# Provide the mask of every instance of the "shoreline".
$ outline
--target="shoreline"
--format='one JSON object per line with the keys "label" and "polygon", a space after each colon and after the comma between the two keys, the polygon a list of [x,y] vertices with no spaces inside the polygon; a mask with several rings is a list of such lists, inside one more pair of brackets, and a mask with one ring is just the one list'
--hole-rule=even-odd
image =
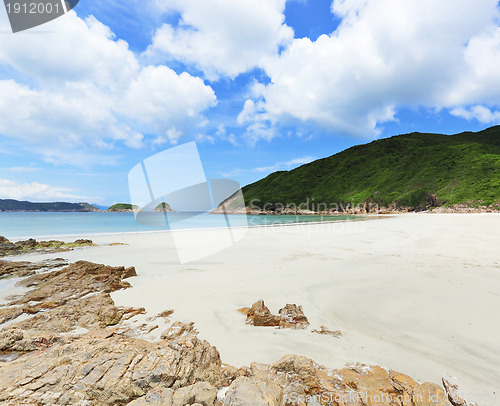
{"label": "shoreline", "polygon": [[[58,254],[30,254],[17,259],[35,260],[61,256],[73,261],[82,259],[114,266],[136,266],[138,277],[131,280],[132,289],[114,292],[111,296],[117,305],[146,307],[148,314],[156,314],[165,308],[174,308],[177,319],[183,322],[194,322],[202,337],[218,348],[225,362],[237,366],[273,361],[288,353],[303,355],[329,367],[339,367],[351,362],[360,362],[400,371],[422,381],[438,382],[442,377],[456,377],[459,387],[467,393],[498,393],[500,350],[497,338],[500,332],[490,321],[500,304],[500,268],[495,248],[500,244],[500,216],[492,216],[488,213],[455,216],[451,214],[427,216],[387,215],[376,221],[351,221],[295,224],[291,227],[251,227],[243,240],[227,250],[190,264],[178,264],[170,233],[162,231],[96,236],[95,243],[122,242],[127,246],[100,246]],[[285,331],[247,326],[237,309],[251,304],[262,298],[273,312],[286,303],[302,304],[313,329],[322,325],[343,331],[340,339],[313,335],[308,331]]]}
{"label": "shoreline", "polygon": [[[356,216],[359,218],[327,221],[308,221],[292,223],[285,223],[263,224],[231,227],[231,229],[271,227],[313,225],[319,225],[329,223],[355,222],[373,220],[402,216],[423,216],[428,215],[451,216],[479,216],[483,215],[500,216],[500,212],[442,212],[423,211],[421,212],[411,212],[383,214],[370,213],[364,214],[343,214],[333,215],[305,214],[299,216],[323,216],[327,217],[348,216]],[[24,236],[17,236],[7,237],[11,240],[21,240],[31,238],[37,239],[56,238],[66,239],[86,237],[90,238],[95,237],[103,237],[117,235],[135,235],[190,231],[217,230],[226,229],[226,227],[209,227],[205,228],[190,228],[179,230],[148,230],[90,233],[84,232],[80,233],[62,234],[32,234]],[[256,216],[266,216],[275,214],[261,214]],[[244,215],[242,214],[230,214],[233,215]],[[57,212],[61,214],[66,212]],[[290,214],[286,216],[295,216]],[[275,215],[279,217],[284,215]]]}

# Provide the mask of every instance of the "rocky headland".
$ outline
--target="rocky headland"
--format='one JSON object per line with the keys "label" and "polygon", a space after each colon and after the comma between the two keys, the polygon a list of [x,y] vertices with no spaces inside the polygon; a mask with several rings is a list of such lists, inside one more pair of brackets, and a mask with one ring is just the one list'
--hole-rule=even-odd
{"label": "rocky headland", "polygon": [[[29,289],[20,295],[8,298],[6,304],[0,306],[0,368],[0,403],[4,405],[114,405],[221,406],[362,405],[439,406],[465,405],[454,386],[445,381],[444,386],[432,383],[420,383],[401,373],[374,366],[356,364],[333,370],[301,356],[288,355],[271,364],[253,363],[248,367],[237,368],[224,364],[216,347],[199,338],[194,324],[169,320],[175,314],[171,309],[150,317],[141,309],[117,307],[109,294],[115,291],[132,288],[128,280],[136,275],[135,268],[113,267],[82,261],[67,265],[62,259],[36,264],[26,262],[2,264],[6,274],[22,276],[16,284]],[[300,306],[288,304],[273,316],[262,300],[247,308],[239,310],[247,315],[247,322],[256,326],[272,326],[282,328],[307,328],[309,323]],[[159,325],[166,326],[159,339],[146,339],[149,332],[159,329]],[[329,330],[321,328],[320,334],[328,334]]]}

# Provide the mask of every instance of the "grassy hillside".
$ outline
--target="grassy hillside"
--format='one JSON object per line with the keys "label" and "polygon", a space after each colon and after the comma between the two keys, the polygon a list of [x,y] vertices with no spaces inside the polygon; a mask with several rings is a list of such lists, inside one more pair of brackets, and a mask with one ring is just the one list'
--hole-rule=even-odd
{"label": "grassy hillside", "polygon": [[[248,206],[253,199],[260,199],[260,206],[264,203],[299,204],[312,199],[317,203],[358,204],[366,201],[386,205],[396,202],[398,206],[419,206],[449,204],[469,202],[491,204],[500,201],[500,125],[477,133],[468,132],[450,136],[438,134],[413,133],[375,141],[368,144],[353,147],[335,155],[309,163],[291,171],[276,172],[261,180],[243,188],[246,203]],[[431,195],[436,195],[437,201],[432,201]]]}

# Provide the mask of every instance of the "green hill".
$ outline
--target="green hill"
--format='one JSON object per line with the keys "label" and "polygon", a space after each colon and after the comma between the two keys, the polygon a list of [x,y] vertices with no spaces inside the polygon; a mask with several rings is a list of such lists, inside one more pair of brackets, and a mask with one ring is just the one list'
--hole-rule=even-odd
{"label": "green hill", "polygon": [[0,211],[34,212],[82,212],[99,211],[98,209],[87,203],[78,203],[56,202],[44,202],[42,203],[25,201],[21,201],[10,199],[0,199]]}
{"label": "green hill", "polygon": [[122,203],[118,203],[109,207],[107,211],[110,212],[124,212],[139,211],[139,207],[134,205]]}
{"label": "green hill", "polygon": [[395,203],[399,207],[407,206],[420,207],[462,203],[491,205],[500,202],[500,125],[477,133],[467,132],[455,135],[416,133],[396,136],[353,147],[335,155],[309,163],[293,170],[276,172],[259,181],[243,188],[246,204],[261,207],[266,203],[299,205],[308,201],[317,203],[356,204],[370,202],[385,206]]}

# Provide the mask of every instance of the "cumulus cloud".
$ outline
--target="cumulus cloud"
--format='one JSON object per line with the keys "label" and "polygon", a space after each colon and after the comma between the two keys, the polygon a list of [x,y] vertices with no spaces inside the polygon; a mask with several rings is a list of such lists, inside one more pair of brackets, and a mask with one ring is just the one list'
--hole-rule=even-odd
{"label": "cumulus cloud", "polygon": [[49,185],[36,182],[26,183],[19,183],[9,180],[0,178],[0,199],[9,199],[22,200],[39,201],[68,200],[79,201],[84,200],[87,198],[72,194],[70,189],[55,187]]}
{"label": "cumulus cloud", "polygon": [[[141,147],[150,133],[170,140],[173,133],[177,139],[191,128],[197,129],[207,123],[203,112],[216,104],[216,97],[211,87],[204,84],[202,80],[186,73],[178,74],[166,66],[142,66],[125,41],[115,39],[110,29],[92,17],[82,20],[73,11],[44,26],[44,30],[26,35],[10,35],[3,38],[0,50],[0,78],[5,69],[13,79],[0,80],[0,134],[29,141],[31,146],[41,151],[50,146],[51,156],[46,159],[57,159],[56,148],[66,152],[70,149],[86,147],[110,150],[117,142],[133,148]],[[8,30],[7,20],[0,20],[0,29]]]}
{"label": "cumulus cloud", "polygon": [[162,56],[169,59],[174,59],[196,67],[211,81],[224,77],[234,78],[239,74],[260,66],[266,58],[278,52],[280,47],[287,45],[293,38],[293,30],[284,23],[285,0],[173,0],[166,2],[158,0],[158,7],[166,13],[179,13],[181,22],[176,26],[165,24],[157,30],[147,54],[151,56]]}
{"label": "cumulus cloud", "polygon": [[[499,12],[496,0],[486,0],[479,3],[473,0],[407,0],[334,0],[331,11],[343,20],[334,33],[320,36],[315,42],[305,38],[295,39],[285,51],[265,60],[263,66],[271,80],[268,85],[259,84],[252,89],[254,95],[247,100],[238,119],[240,124],[248,125],[247,136],[252,140],[272,137],[274,126],[290,124],[298,126],[319,126],[330,132],[372,137],[377,135],[381,124],[397,119],[398,108],[420,106],[436,110],[454,109],[455,114],[472,105],[497,104],[500,99],[500,43]],[[482,120],[496,120],[496,114],[481,114]]]}
{"label": "cumulus cloud", "polygon": [[470,120],[475,119],[480,122],[485,124],[494,123],[500,124],[500,111],[493,111],[486,107],[481,105],[477,105],[469,108],[458,107],[451,110],[451,114],[455,116],[464,118],[470,121]]}

